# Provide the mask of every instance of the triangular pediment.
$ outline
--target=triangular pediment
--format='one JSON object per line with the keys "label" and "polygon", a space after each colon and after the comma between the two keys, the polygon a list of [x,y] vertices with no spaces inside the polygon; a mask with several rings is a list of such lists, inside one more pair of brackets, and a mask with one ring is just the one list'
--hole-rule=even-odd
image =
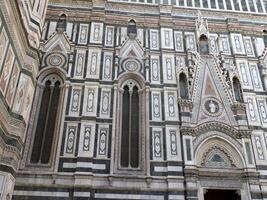
{"label": "triangular pediment", "polygon": [[56,33],[49,38],[43,45],[42,51],[43,50],[45,52],[58,51],[62,51],[66,53],[72,52],[71,51],[73,45],[66,34],[64,32],[62,33]]}
{"label": "triangular pediment", "polygon": [[141,59],[145,58],[144,57],[144,50],[140,44],[136,39],[130,39],[130,38],[121,46],[120,51],[120,57],[122,58],[131,57],[135,57]]}
{"label": "triangular pediment", "polygon": [[236,125],[236,121],[233,113],[231,109],[231,99],[228,93],[225,92],[225,84],[222,80],[218,72],[220,72],[216,63],[209,59],[205,60],[205,58],[198,66],[198,76],[194,83],[196,85],[193,96],[193,102],[194,106],[192,114],[192,120],[191,118],[192,123],[196,124],[200,124],[205,123],[211,121],[215,121],[234,126]]}

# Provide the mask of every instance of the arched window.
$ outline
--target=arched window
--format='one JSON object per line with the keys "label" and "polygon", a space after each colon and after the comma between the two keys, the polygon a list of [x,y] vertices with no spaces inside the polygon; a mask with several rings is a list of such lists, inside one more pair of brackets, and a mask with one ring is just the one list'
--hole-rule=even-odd
{"label": "arched window", "polygon": [[242,93],[242,91],[241,86],[239,81],[235,76],[233,79],[233,85],[235,100],[239,102],[243,102]]}
{"label": "arched window", "polygon": [[187,99],[188,97],[188,89],[187,78],[185,74],[183,73],[182,72],[179,76],[179,87],[180,87],[179,89],[180,93],[180,97],[184,99]]}
{"label": "arched window", "polygon": [[200,53],[205,54],[209,53],[208,39],[206,35],[202,34],[199,38],[199,47]]}
{"label": "arched window", "polygon": [[51,157],[51,153],[54,136],[56,121],[59,109],[59,100],[61,91],[60,87],[62,83],[58,77],[54,75],[50,75],[44,79],[42,83],[41,101],[38,115],[37,120],[35,131],[35,135],[33,143],[31,156],[29,161],[34,164],[49,164]]}
{"label": "arched window", "polygon": [[56,30],[59,31],[63,31],[61,32],[66,31],[67,21],[67,16],[65,14],[61,14],[59,17],[57,24]]}
{"label": "arched window", "polygon": [[130,38],[135,38],[137,34],[136,22],[132,19],[128,22],[127,33]]}
{"label": "arched window", "polygon": [[138,168],[139,166],[139,100],[138,87],[131,81],[130,81],[124,86],[123,90],[122,105],[122,116],[121,139],[121,156],[120,161],[121,167],[134,168]]}

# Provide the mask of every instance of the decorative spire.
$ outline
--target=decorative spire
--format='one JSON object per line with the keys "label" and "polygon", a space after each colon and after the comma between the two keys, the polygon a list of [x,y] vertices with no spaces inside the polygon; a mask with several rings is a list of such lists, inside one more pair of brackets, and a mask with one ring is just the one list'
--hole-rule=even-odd
{"label": "decorative spire", "polygon": [[198,11],[198,17],[196,21],[196,27],[197,35],[198,39],[202,37],[203,36],[207,36],[205,37],[209,38],[209,33],[207,20],[204,21],[201,11]]}

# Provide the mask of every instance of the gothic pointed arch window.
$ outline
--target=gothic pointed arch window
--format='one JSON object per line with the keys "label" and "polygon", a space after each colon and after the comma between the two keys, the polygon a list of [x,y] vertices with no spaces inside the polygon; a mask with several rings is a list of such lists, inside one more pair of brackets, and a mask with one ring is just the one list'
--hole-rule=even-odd
{"label": "gothic pointed arch window", "polygon": [[119,88],[117,95],[118,95],[117,109],[118,113],[116,130],[116,144],[117,148],[115,160],[116,166],[115,172],[122,173],[129,173],[129,171],[135,171],[136,174],[144,174],[145,158],[145,148],[146,140],[147,136],[146,123],[148,119],[148,115],[146,111],[149,102],[146,102],[146,96],[147,94],[145,89],[145,81],[140,77],[131,73],[127,73],[127,74],[121,77],[118,84]]}
{"label": "gothic pointed arch window", "polygon": [[238,102],[243,102],[242,91],[241,85],[238,79],[239,78],[234,77],[233,80],[233,87],[235,100]]}
{"label": "gothic pointed arch window", "polygon": [[202,34],[199,38],[199,50],[201,54],[207,54],[209,53],[209,49],[208,38],[205,34]]}
{"label": "gothic pointed arch window", "polygon": [[179,78],[179,89],[180,97],[183,99],[187,99],[188,97],[188,89],[187,78],[185,74],[184,73],[180,73]]}
{"label": "gothic pointed arch window", "polygon": [[33,126],[29,126],[30,135],[32,143],[31,147],[31,151],[29,153],[29,160],[30,164],[47,165],[51,164],[51,163],[56,136],[58,120],[60,118],[61,98],[63,95],[63,80],[58,74],[51,73],[44,76],[40,76],[37,86],[34,106],[36,106],[33,113],[31,117],[34,121]]}
{"label": "gothic pointed arch window", "polygon": [[139,100],[138,87],[134,81],[129,79],[123,88],[122,107],[122,116],[121,139],[121,154],[120,163],[121,167],[134,168],[138,168],[139,164],[139,151],[138,153],[139,145]]}
{"label": "gothic pointed arch window", "polygon": [[59,31],[63,31],[61,32],[66,31],[67,23],[67,18],[66,14],[61,14],[58,19],[56,30]]}
{"label": "gothic pointed arch window", "polygon": [[137,31],[136,24],[135,20],[131,19],[132,20],[129,20],[127,28],[127,33],[130,38],[135,38],[137,34]]}

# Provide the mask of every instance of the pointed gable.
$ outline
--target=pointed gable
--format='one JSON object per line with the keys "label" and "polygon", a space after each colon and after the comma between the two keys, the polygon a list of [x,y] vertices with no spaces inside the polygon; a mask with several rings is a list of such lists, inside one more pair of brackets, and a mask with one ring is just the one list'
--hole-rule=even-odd
{"label": "pointed gable", "polygon": [[192,114],[192,122],[196,124],[204,123],[210,121],[216,121],[227,124],[232,125],[236,125],[236,122],[233,116],[233,113],[231,109],[231,100],[228,93],[226,93],[224,87],[226,87],[220,76],[218,67],[214,61],[210,60],[206,60],[204,59],[197,67],[198,72],[198,76],[194,83],[195,84],[195,88],[193,96],[193,102],[194,106]]}
{"label": "pointed gable", "polygon": [[144,50],[142,46],[140,44],[136,39],[129,39],[121,46],[120,53],[120,57],[122,58],[131,57],[135,57],[139,59],[143,59],[144,57]]}
{"label": "pointed gable", "polygon": [[69,53],[71,51],[72,47],[73,44],[71,42],[68,37],[65,33],[56,33],[48,39],[43,45],[42,50],[45,52],[58,51],[62,51],[66,53]]}

